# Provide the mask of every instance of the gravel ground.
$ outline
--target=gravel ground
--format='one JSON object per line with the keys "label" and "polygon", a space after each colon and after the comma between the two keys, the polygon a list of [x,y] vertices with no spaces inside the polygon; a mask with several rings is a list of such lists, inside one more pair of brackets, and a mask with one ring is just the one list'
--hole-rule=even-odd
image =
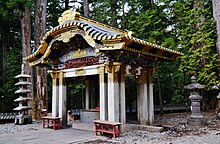
{"label": "gravel ground", "polygon": [[[108,137],[107,140],[100,140],[85,142],[87,144],[106,144],[110,143],[119,144],[171,144],[220,144],[220,120],[215,117],[212,113],[204,113],[204,117],[206,121],[206,125],[202,128],[198,129],[194,129],[190,127],[186,124],[189,114],[185,113],[181,113],[177,114],[167,114],[163,116],[155,116],[155,124],[161,126],[166,126],[162,132],[155,132],[139,131],[135,130],[133,131],[127,132],[121,135],[121,137],[113,139]],[[36,131],[43,128],[42,127],[40,122],[35,122],[32,124],[26,125],[22,125],[6,124],[0,125],[0,135],[7,135],[19,133],[23,132]]]}
{"label": "gravel ground", "polygon": [[18,133],[23,132],[35,131],[39,129],[43,129],[41,127],[41,125],[42,127],[41,122],[36,121],[34,122],[32,123],[34,124],[21,125],[17,125],[10,123],[12,124],[1,124],[0,127],[0,135],[10,134],[14,134]]}
{"label": "gravel ground", "polygon": [[112,139],[114,141],[111,141],[116,143],[131,144],[220,144],[220,120],[212,113],[214,112],[206,112],[208,113],[203,113],[206,124],[204,127],[197,129],[191,127],[187,125],[187,118],[189,117],[189,113],[165,114],[167,115],[161,116],[155,116],[155,125],[162,126],[164,126],[164,130],[161,132],[154,132],[138,131],[134,131],[128,132],[123,134],[120,138]]}

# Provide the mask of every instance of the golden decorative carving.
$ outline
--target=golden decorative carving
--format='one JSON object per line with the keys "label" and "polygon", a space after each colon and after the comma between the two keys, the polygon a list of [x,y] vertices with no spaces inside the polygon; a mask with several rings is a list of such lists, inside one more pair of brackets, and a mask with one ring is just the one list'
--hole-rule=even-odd
{"label": "golden decorative carving", "polygon": [[117,83],[118,83],[119,77],[119,73],[114,73],[114,77],[113,81]]}
{"label": "golden decorative carving", "polygon": [[59,77],[59,73],[57,72],[52,71],[51,73],[50,71],[50,74],[52,78],[53,79],[57,79]]}
{"label": "golden decorative carving", "polygon": [[114,80],[114,72],[112,73],[107,73],[108,83],[111,82],[115,81]]}
{"label": "golden decorative carving", "polygon": [[104,83],[104,80],[105,70],[104,66],[100,66],[98,69],[99,77],[99,81],[102,83]]}
{"label": "golden decorative carving", "polygon": [[117,41],[113,41],[108,43],[107,43],[103,45],[100,49],[105,50],[109,50],[109,49],[113,50],[122,49],[125,45],[125,43],[124,42],[118,43],[115,42]]}
{"label": "golden decorative carving", "polygon": [[104,64],[106,69],[105,69],[107,73],[112,73],[112,69],[113,69],[112,65],[108,62],[105,62]]}
{"label": "golden decorative carving", "polygon": [[117,62],[113,62],[114,68],[114,72],[117,72],[115,73],[119,72],[121,64],[122,63]]}
{"label": "golden decorative carving", "polygon": [[60,34],[60,36],[56,39],[62,41],[66,43],[70,41],[70,38],[75,36],[75,33],[73,33],[70,31]]}
{"label": "golden decorative carving", "polygon": [[129,31],[127,31],[127,35],[131,37],[134,33],[135,32]]}
{"label": "golden decorative carving", "polygon": [[61,16],[62,17],[59,17],[58,21],[60,25],[66,21],[71,20],[79,20],[80,13],[75,11],[69,10],[67,10],[63,12]]}
{"label": "golden decorative carving", "polygon": [[59,84],[58,80],[59,79],[56,78],[52,79],[52,85],[54,86],[58,86]]}
{"label": "golden decorative carving", "polygon": [[64,72],[60,71],[58,77],[59,79],[63,79],[64,77]]}
{"label": "golden decorative carving", "polygon": [[83,37],[84,37],[84,38],[91,47],[95,47],[96,44],[94,40],[86,33]]}
{"label": "golden decorative carving", "polygon": [[113,73],[108,73],[108,82],[118,82],[118,73],[112,72]]}

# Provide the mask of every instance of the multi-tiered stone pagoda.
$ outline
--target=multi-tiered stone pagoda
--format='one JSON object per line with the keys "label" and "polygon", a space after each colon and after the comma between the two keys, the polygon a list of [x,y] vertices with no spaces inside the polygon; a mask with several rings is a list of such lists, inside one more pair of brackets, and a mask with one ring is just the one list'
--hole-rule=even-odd
{"label": "multi-tiered stone pagoda", "polygon": [[19,106],[13,109],[14,110],[19,111],[19,113],[16,117],[15,120],[15,124],[27,124],[32,123],[32,117],[28,114],[28,110],[31,110],[31,106],[29,106],[29,102],[31,99],[32,98],[28,97],[28,93],[29,93],[32,91],[27,87],[32,84],[29,82],[28,81],[29,78],[31,78],[31,76],[26,74],[24,74],[24,65],[22,65],[21,70],[21,74],[17,75],[18,76],[14,77],[19,79],[19,82],[14,85],[19,86],[19,89],[14,93],[20,96],[16,99],[13,101],[19,102]]}

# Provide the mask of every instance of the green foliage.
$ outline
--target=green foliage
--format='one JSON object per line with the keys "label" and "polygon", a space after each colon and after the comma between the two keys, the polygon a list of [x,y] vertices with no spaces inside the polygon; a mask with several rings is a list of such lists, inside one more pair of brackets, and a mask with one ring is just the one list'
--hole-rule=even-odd
{"label": "green foliage", "polygon": [[63,10],[59,1],[57,0],[48,0],[47,13],[47,29],[49,30],[54,27],[58,25],[58,19],[62,13],[63,11]]}
{"label": "green foliage", "polygon": [[67,79],[67,96],[68,100],[67,105],[68,105],[68,109],[82,109],[83,107],[82,102],[84,101],[83,99],[85,91],[85,85],[84,80],[83,80],[80,78],[70,78],[72,79]]}
{"label": "green foliage", "polygon": [[[178,39],[180,50],[185,53],[181,58],[180,71],[187,71],[189,76],[194,75],[197,77],[198,82],[205,85],[207,90],[210,90],[212,86],[216,85],[218,83],[217,76],[217,70],[215,62],[217,57],[215,45],[215,37],[214,24],[211,11],[212,7],[210,5],[210,1],[205,2],[189,1],[185,2],[183,1],[179,1],[174,5],[178,8],[175,9],[175,19],[180,21],[177,24],[177,29]],[[200,6],[195,6],[195,3],[199,5]],[[184,13],[181,11],[187,11]]]}
{"label": "green foliage", "polygon": [[21,57],[20,48],[17,48],[14,46],[13,49],[10,49],[8,55],[8,61],[9,61],[8,65],[7,76],[7,80],[5,84],[0,88],[1,93],[2,91],[2,96],[4,96],[4,98],[2,100],[3,108],[2,106],[2,111],[5,112],[11,112],[13,109],[14,108],[18,106],[18,103],[13,101],[15,100],[14,99],[19,95],[17,95],[14,93],[19,87],[14,86],[14,84],[18,82],[18,80],[14,78],[14,77],[20,73]]}
{"label": "green foliage", "polygon": [[[13,108],[17,107],[18,104],[14,102],[14,100],[17,96],[16,97],[14,93],[18,88],[13,85],[17,82],[14,77],[18,74],[20,73],[21,57],[21,40],[19,15],[19,11],[15,8],[12,6],[16,6],[18,1],[10,1],[0,0],[0,6],[1,4],[0,11],[0,19],[1,17],[0,25],[1,29],[0,30],[0,34],[1,58],[3,58],[3,51],[2,47],[3,40],[6,45],[7,51],[5,58],[7,65],[7,69],[5,70],[7,73],[7,77],[2,77],[2,75],[1,74],[0,80],[1,88],[0,86],[1,97],[3,96],[5,98],[1,98],[1,110],[3,112],[11,112]],[[2,73],[3,68],[2,63],[1,64],[0,68],[1,68],[0,72]],[[5,82],[3,86],[3,78]]]}

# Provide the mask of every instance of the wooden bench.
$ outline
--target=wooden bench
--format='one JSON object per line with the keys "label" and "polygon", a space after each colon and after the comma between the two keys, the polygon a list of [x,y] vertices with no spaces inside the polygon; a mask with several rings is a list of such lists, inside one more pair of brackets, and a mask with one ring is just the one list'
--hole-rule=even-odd
{"label": "wooden bench", "polygon": [[120,137],[120,127],[121,123],[115,122],[105,121],[99,120],[95,120],[94,123],[94,129],[97,136],[97,132],[100,132],[100,135],[104,135],[102,134],[105,133],[113,134],[113,138]]}
{"label": "wooden bench", "polygon": [[51,127],[52,126],[54,130],[58,129],[56,130],[60,129],[60,119],[62,118],[56,117],[50,117],[46,116],[48,117],[42,117],[42,125],[44,129],[46,127],[44,126]]}

